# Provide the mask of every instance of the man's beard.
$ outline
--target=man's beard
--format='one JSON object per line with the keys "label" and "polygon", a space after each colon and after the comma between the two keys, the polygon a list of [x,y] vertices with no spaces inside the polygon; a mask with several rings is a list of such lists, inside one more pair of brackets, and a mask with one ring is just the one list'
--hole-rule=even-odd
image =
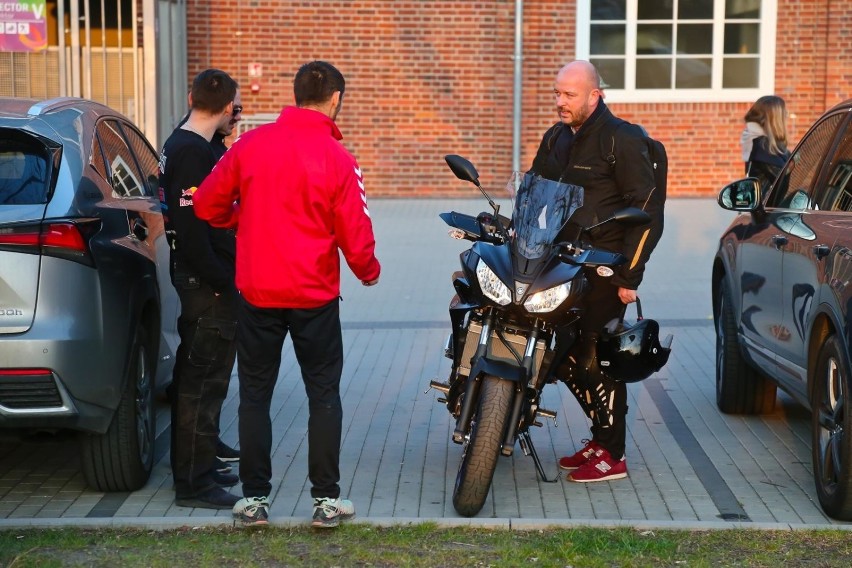
{"label": "man's beard", "polygon": [[573,128],[578,128],[587,120],[590,115],[589,111],[588,106],[584,106],[577,111],[574,115],[574,120],[568,125]]}
{"label": "man's beard", "polygon": [[571,117],[570,122],[566,122],[563,117],[563,112],[561,109],[557,109],[558,114],[563,123],[572,128],[577,128],[585,122],[590,115],[587,105],[575,112],[571,112],[570,115]]}

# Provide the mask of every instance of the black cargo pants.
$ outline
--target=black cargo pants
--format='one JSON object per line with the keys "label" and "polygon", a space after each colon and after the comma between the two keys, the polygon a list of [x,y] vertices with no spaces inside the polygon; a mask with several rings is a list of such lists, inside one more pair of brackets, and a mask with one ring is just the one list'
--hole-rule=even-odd
{"label": "black cargo pants", "polygon": [[236,355],[237,293],[224,293],[217,296],[208,285],[176,277],[174,281],[181,303],[181,313],[178,319],[180,343],[177,351],[173,382],[171,456],[176,495],[180,498],[194,497],[217,486],[211,476],[219,433],[219,415],[227,393]]}

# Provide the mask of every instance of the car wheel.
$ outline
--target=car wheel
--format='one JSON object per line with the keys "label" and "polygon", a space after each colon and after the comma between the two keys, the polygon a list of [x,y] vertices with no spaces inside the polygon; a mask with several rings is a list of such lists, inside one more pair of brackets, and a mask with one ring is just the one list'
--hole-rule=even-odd
{"label": "car wheel", "polygon": [[155,424],[153,397],[153,372],[144,329],[140,327],[135,334],[129,367],[129,374],[125,382],[125,389],[108,430],[103,434],[82,434],[82,456],[84,477],[91,487],[100,491],[132,491],[141,488],[149,478],[153,464]]}
{"label": "car wheel", "polygon": [[852,415],[846,406],[850,391],[848,367],[844,361],[837,336],[831,335],[826,340],[819,352],[813,378],[812,431],[813,472],[819,501],[824,511],[831,517],[842,520],[852,520],[852,434]]}
{"label": "car wheel", "polygon": [[716,399],[718,408],[724,413],[737,414],[756,414],[772,412],[775,407],[777,387],[773,382],[751,367],[743,358],[739,344],[731,291],[728,282],[723,279],[720,284],[715,317],[716,345]]}

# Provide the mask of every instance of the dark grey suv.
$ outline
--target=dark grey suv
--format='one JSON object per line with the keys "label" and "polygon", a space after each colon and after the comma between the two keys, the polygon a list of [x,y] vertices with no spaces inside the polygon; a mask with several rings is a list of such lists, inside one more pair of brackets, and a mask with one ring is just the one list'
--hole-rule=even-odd
{"label": "dark grey suv", "polygon": [[826,112],[807,132],[772,186],[762,189],[755,178],[740,180],[723,188],[718,199],[723,208],[742,212],[722,236],[714,263],[712,282],[717,340],[716,387],[718,407],[724,412],[754,414],[774,410],[778,385],[811,411],[813,472],[818,500],[827,514],[838,519],[852,520],[852,377],[850,371],[852,316],[852,99]]}
{"label": "dark grey suv", "polygon": [[177,342],[175,327],[179,303],[169,278],[169,253],[157,192],[157,155],[142,133],[127,118],[100,104],[71,97],[44,101],[0,98],[0,428],[69,429],[80,431],[82,469],[89,486],[102,491],[130,491],[145,484],[152,468],[155,430],[153,396],[155,388],[170,379]]}

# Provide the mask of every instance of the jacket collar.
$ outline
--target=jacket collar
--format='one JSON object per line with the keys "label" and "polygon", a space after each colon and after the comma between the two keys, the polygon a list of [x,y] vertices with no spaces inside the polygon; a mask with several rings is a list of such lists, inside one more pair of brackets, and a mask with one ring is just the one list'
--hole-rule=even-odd
{"label": "jacket collar", "polygon": [[292,106],[287,106],[282,111],[277,122],[283,125],[309,128],[324,129],[328,129],[329,133],[337,140],[341,140],[343,137],[335,122],[328,116],[318,111],[311,109]]}
{"label": "jacket collar", "polygon": [[608,117],[612,116],[607,106],[601,98],[596,108],[586,121],[582,124],[580,128],[575,134],[575,136],[581,136],[593,129],[598,125],[602,124],[606,121]]}

